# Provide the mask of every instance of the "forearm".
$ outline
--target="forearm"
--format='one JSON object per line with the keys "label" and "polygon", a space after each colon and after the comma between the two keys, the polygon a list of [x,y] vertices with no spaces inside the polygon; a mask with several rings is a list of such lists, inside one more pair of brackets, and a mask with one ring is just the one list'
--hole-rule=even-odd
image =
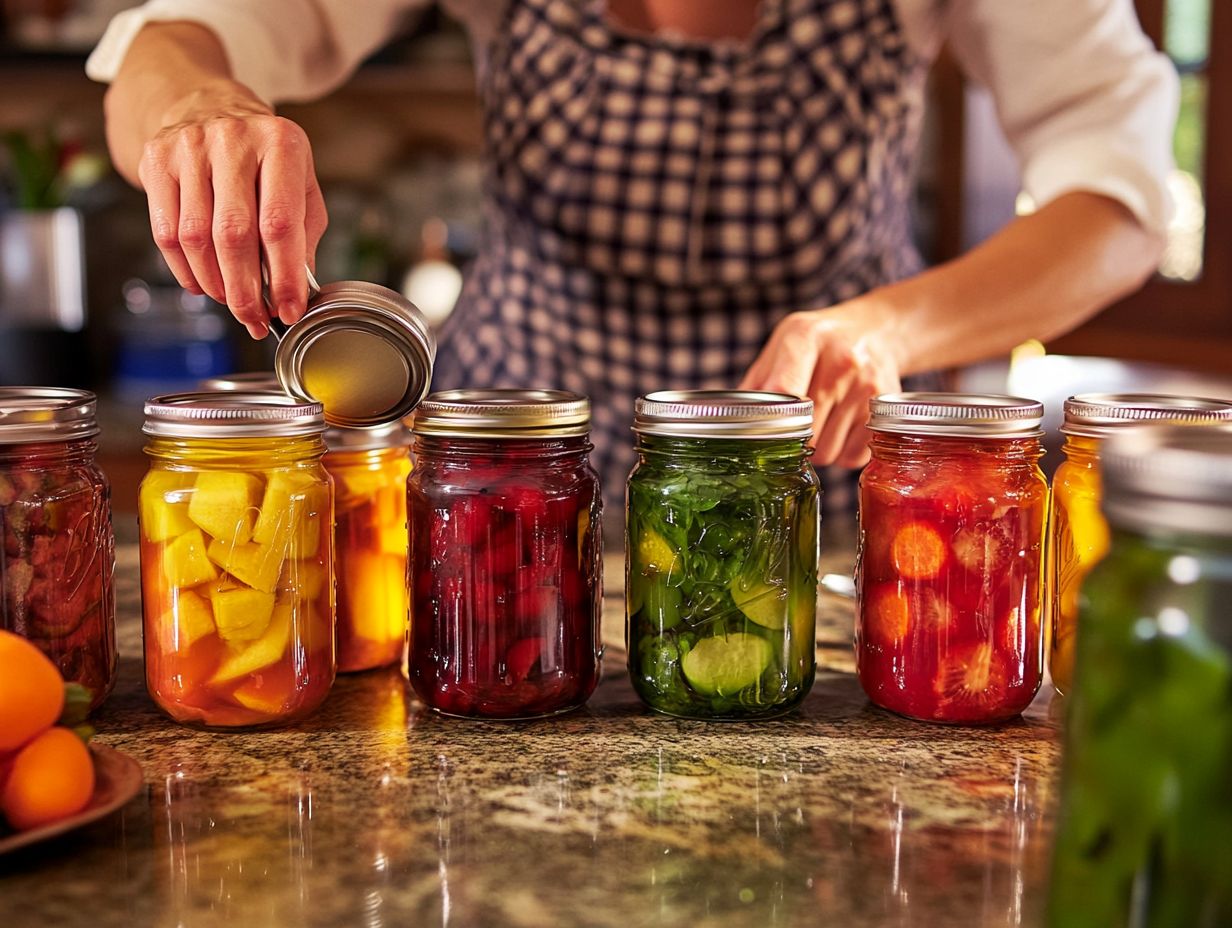
{"label": "forearm", "polygon": [[107,136],[113,162],[120,173],[133,184],[139,186],[138,167],[144,147],[160,130],[175,123],[192,108],[194,98],[208,94],[218,103],[265,113],[270,112],[259,99],[231,79],[231,72],[223,47],[212,31],[198,24],[185,22],[150,23],[144,27],[133,42],[105,98]]}
{"label": "forearm", "polygon": [[1002,354],[1026,339],[1048,340],[1071,330],[1114,301],[1137,289],[1155,269],[1163,247],[1160,238],[1145,230],[1121,204],[1097,194],[1078,192],[1061,196],[1034,214],[1018,219],[962,257],[870,294],[879,308],[879,324],[894,347],[902,374],[962,365]]}

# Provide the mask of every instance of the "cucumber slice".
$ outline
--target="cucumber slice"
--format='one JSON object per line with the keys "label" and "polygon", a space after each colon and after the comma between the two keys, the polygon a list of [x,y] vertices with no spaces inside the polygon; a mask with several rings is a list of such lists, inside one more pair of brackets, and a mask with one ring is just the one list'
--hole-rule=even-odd
{"label": "cucumber slice", "polygon": [[657,573],[670,573],[677,563],[678,554],[670,543],[652,528],[647,527],[642,530],[635,546],[642,569]]}
{"label": "cucumber slice", "polygon": [[756,683],[771,661],[772,654],[770,644],[759,636],[743,633],[734,633],[729,635],[703,638],[681,659],[681,667],[687,681],[694,690],[708,696],[719,695],[730,696]]}
{"label": "cucumber slice", "polygon": [[765,583],[759,579],[751,579],[736,577],[729,583],[729,591],[736,605],[747,618],[758,625],[769,629],[780,630],[784,628],[787,622],[787,598],[783,588]]}

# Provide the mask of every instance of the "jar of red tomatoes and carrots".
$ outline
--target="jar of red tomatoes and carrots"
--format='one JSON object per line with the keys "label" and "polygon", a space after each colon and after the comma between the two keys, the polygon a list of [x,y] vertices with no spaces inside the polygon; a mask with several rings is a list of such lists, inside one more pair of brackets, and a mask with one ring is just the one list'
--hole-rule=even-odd
{"label": "jar of red tomatoes and carrots", "polygon": [[38,387],[4,387],[0,389],[0,533],[4,547],[0,553],[0,627],[29,639],[54,662],[66,681],[80,683],[92,692],[91,710],[101,704],[113,687],[116,669],[114,569],[114,539],[111,519],[109,483],[95,461],[98,431],[95,395],[84,390]]}
{"label": "jar of red tomatoes and carrots", "polygon": [[881,707],[914,719],[959,724],[991,723],[1018,715],[1031,702],[1042,680],[1043,641],[1041,614],[1048,487],[1039,465],[1042,405],[1030,400],[998,395],[906,393],[881,396],[871,401],[872,459],[861,478],[855,643],[858,677],[869,698]]}
{"label": "jar of red tomatoes and carrots", "polygon": [[415,693],[429,708],[445,714],[482,718],[527,718],[564,712],[582,705],[597,685],[600,653],[601,566],[600,493],[598,477],[589,462],[589,403],[584,397],[559,390],[460,390],[433,394],[419,406],[413,421],[415,464],[407,489],[410,548],[409,580],[412,585],[412,619],[405,673]]}
{"label": "jar of red tomatoes and carrots", "polygon": [[177,722],[215,728],[258,728],[282,724],[303,717],[325,700],[335,676],[332,483],[322,464],[325,424],[321,406],[277,393],[181,393],[152,399],[145,405],[146,452],[152,464],[138,491],[146,685],[156,704]]}

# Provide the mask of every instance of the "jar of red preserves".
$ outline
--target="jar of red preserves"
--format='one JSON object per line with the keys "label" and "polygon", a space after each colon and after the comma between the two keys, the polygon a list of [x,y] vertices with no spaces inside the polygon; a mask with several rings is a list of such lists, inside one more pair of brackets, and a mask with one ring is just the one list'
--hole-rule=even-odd
{"label": "jar of red preserves", "polygon": [[855,642],[857,670],[863,688],[876,705],[919,720],[966,724],[990,723],[1016,716],[1031,702],[1041,682],[1043,647],[1041,612],[1048,488],[1039,466],[1042,405],[1031,400],[995,395],[908,393],[882,396],[871,401],[872,459],[861,477]]}
{"label": "jar of red preserves", "polygon": [[113,687],[116,668],[114,574],[114,545],[108,481],[95,462],[97,427],[95,395],[83,390],[34,387],[0,387],[0,533],[4,537],[0,558],[0,627],[30,639],[55,663],[66,681],[78,682],[92,691],[91,710],[101,704]]}
{"label": "jar of red preserves", "polygon": [[445,714],[482,718],[528,718],[567,711],[583,704],[597,684],[600,658],[601,549],[599,480],[589,461],[589,402],[579,395],[560,391],[520,390],[461,390],[431,395],[419,408],[413,422],[415,465],[407,487],[413,615],[405,672],[417,696],[429,707]]}

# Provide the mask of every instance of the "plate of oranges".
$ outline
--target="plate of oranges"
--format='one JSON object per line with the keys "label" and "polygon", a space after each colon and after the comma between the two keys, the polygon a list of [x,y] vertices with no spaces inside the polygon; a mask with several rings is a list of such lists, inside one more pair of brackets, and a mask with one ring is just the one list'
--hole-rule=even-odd
{"label": "plate of oranges", "polygon": [[89,691],[75,684],[65,684],[54,664],[25,638],[0,630],[0,854],[33,844],[101,819],[123,806],[141,790],[144,779],[139,764],[126,754],[88,740],[93,732],[84,722],[90,699]]}

